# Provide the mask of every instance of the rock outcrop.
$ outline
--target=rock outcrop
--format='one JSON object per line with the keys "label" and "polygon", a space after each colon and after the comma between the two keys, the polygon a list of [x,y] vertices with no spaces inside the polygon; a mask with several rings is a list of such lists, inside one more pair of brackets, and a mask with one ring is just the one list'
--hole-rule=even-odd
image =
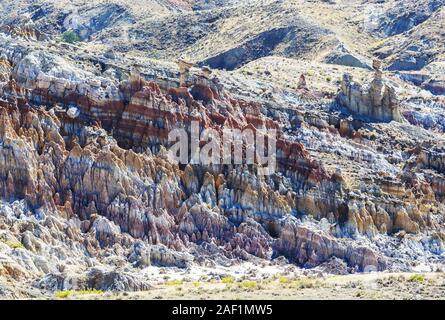
{"label": "rock outcrop", "polygon": [[348,74],[344,74],[341,84],[340,92],[336,100],[351,112],[357,115],[368,117],[373,120],[386,122],[395,121],[402,122],[403,120],[400,109],[400,105],[394,88],[389,84],[384,82],[381,67],[381,62],[376,59],[373,63],[373,67],[375,71],[374,78],[370,83],[363,86],[353,82],[352,76]]}
{"label": "rock outcrop", "polygon": [[[184,268],[210,262],[274,260],[284,256],[289,262],[310,268],[339,258],[352,270],[409,270],[414,259],[433,264],[443,252],[444,173],[443,138],[438,132],[413,123],[384,123],[391,120],[401,121],[399,105],[390,86],[383,81],[379,65],[375,65],[376,75],[368,91],[345,81],[339,99],[353,112],[379,121],[369,122],[346,116],[328,99],[307,87],[302,79],[299,90],[267,88],[271,85],[239,78],[235,82],[233,74],[202,69],[198,73],[188,65],[183,70],[157,62],[134,67],[126,58],[115,55],[112,61],[91,55],[72,47],[44,42],[39,43],[42,47],[29,47],[29,40],[7,36],[0,46],[0,275],[28,283],[33,279],[33,287],[48,291],[93,288],[104,290],[144,290],[150,287],[138,272],[151,266]],[[258,154],[252,163],[232,164],[214,163],[209,165],[175,163],[165,152],[172,144],[167,135],[174,129],[191,130],[193,121],[200,132],[210,128],[219,135],[225,129],[250,129],[256,136],[265,130],[276,130],[276,169],[269,175],[258,174]]]}

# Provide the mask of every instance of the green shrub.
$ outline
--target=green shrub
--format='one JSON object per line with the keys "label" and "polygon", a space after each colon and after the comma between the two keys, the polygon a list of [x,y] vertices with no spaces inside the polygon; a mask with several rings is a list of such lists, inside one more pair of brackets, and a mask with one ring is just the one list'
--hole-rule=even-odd
{"label": "green shrub", "polygon": [[282,284],[286,284],[290,282],[289,278],[284,276],[282,276],[279,278],[279,282]]}
{"label": "green shrub", "polygon": [[177,279],[173,280],[170,280],[165,282],[165,284],[169,286],[173,286],[182,285],[183,282],[181,280]]}
{"label": "green shrub", "polygon": [[70,44],[74,44],[74,43],[82,41],[81,40],[80,38],[75,32],[71,31],[67,31],[62,34],[62,41]]}
{"label": "green shrub", "polygon": [[21,249],[25,248],[23,244],[19,242],[11,241],[6,241],[5,243],[12,249],[17,249],[21,248]]}
{"label": "green shrub", "polygon": [[413,275],[407,280],[410,282],[423,282],[425,280],[425,276],[424,275],[416,274],[417,275]]}
{"label": "green shrub", "polygon": [[241,283],[242,287],[249,289],[257,288],[256,287],[257,285],[255,281],[245,281]]}
{"label": "green shrub", "polygon": [[230,284],[234,283],[235,280],[233,276],[226,276],[221,279],[222,283],[226,284]]}

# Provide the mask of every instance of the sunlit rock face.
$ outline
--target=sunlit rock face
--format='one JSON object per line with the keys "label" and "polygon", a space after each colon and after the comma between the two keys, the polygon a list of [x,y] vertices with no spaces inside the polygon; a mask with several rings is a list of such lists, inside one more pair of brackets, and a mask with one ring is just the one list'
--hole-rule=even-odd
{"label": "sunlit rock face", "polygon": [[375,60],[373,64],[375,72],[374,77],[371,82],[363,86],[353,82],[352,76],[348,74],[344,74],[341,84],[341,91],[337,98],[338,102],[342,105],[347,107],[352,113],[370,118],[374,120],[386,122],[395,121],[402,122],[403,117],[400,112],[400,103],[398,100],[394,87],[384,82],[381,67],[381,61]]}
{"label": "sunlit rock face", "polygon": [[[151,266],[188,268],[194,264],[237,263],[241,261],[286,261],[302,267],[313,268],[337,258],[343,260],[349,271],[411,270],[413,261],[432,266],[443,261],[445,181],[444,138],[438,122],[418,121],[420,115],[397,98],[391,86],[383,80],[379,64],[368,89],[355,85],[345,76],[337,101],[347,109],[340,107],[330,95],[312,89],[303,76],[297,89],[285,88],[225,72],[210,73],[208,69],[191,68],[185,74],[174,64],[152,61],[135,69],[126,57],[112,55],[108,58],[42,40],[30,29],[8,33],[0,44],[0,242],[0,274],[23,282],[38,279],[33,285],[46,290],[96,288],[100,290],[144,290],[150,287],[137,274],[138,270]],[[249,129],[255,134],[276,130],[276,168],[271,175],[258,174],[258,160],[252,164],[178,164],[165,155],[172,144],[168,134],[175,129],[183,129],[190,135],[192,123],[197,123],[199,133],[208,128],[222,134],[224,129]]]}

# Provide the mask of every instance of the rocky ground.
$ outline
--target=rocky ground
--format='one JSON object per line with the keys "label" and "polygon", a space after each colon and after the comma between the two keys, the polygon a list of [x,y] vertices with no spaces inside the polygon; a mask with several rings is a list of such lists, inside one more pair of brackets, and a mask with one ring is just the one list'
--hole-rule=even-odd
{"label": "rocky ground", "polygon": [[[0,44],[0,297],[27,298],[97,295],[118,298],[168,298],[202,289],[211,297],[252,297],[259,289],[267,298],[281,285],[284,297],[298,298],[300,283],[312,282],[302,297],[357,297],[388,298],[399,289],[398,298],[437,297],[443,288],[445,188],[445,102],[441,77],[443,58],[442,24],[443,1],[407,2],[403,10],[395,10],[396,1],[255,1],[247,6],[245,1],[60,1],[1,1]],[[276,172],[269,176],[258,175],[258,162],[248,165],[178,165],[167,156],[169,131],[189,127],[194,120],[203,129],[250,128],[257,134],[264,129],[278,131]],[[181,71],[175,61],[181,56],[195,64],[188,72]],[[389,276],[386,272],[412,272]],[[210,65],[211,76],[202,66]],[[429,274],[411,278],[420,272]]]}
{"label": "rocky ground", "polygon": [[153,268],[146,272],[146,277],[150,279],[150,288],[142,291],[110,291],[88,290],[83,291],[75,290],[57,291],[53,293],[35,291],[31,296],[27,295],[7,296],[7,298],[19,298],[73,300],[193,300],[256,300],[260,299],[273,300],[287,299],[296,300],[391,300],[444,300],[445,286],[445,278],[443,273],[381,273],[345,275],[331,275],[315,270],[302,272],[288,267],[277,266],[267,267],[262,271],[254,265],[247,266],[241,265],[235,271],[225,268],[214,269],[196,268],[187,271],[181,270]]}

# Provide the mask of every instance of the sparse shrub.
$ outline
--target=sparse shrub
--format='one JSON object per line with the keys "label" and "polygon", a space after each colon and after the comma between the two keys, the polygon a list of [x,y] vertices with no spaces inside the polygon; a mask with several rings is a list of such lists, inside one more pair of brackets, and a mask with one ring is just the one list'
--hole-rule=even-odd
{"label": "sparse shrub", "polygon": [[243,288],[250,289],[256,288],[257,285],[255,281],[243,281],[241,284]]}
{"label": "sparse shrub", "polygon": [[181,280],[177,279],[173,280],[170,280],[165,282],[166,285],[171,286],[176,286],[181,285],[184,283]]}
{"label": "sparse shrub", "polygon": [[290,279],[288,277],[282,276],[279,278],[279,282],[282,284],[286,284],[290,283]]}
{"label": "sparse shrub", "polygon": [[105,293],[101,290],[93,289],[88,289],[86,290],[81,290],[75,291],[77,290],[72,290],[58,291],[54,293],[54,296],[57,298],[67,298],[71,296],[75,296],[86,295],[94,294],[98,295],[103,294]]}
{"label": "sparse shrub", "polygon": [[226,284],[230,284],[234,283],[235,280],[234,277],[230,276],[226,276],[222,278],[221,281],[222,283]]}
{"label": "sparse shrub", "polygon": [[54,296],[57,298],[66,298],[70,296],[71,295],[71,291],[58,291],[54,293]]}
{"label": "sparse shrub", "polygon": [[414,274],[416,275],[412,275],[408,280],[410,282],[421,282],[425,281],[425,276],[420,274]]}
{"label": "sparse shrub", "polygon": [[19,242],[11,241],[6,241],[5,243],[12,249],[23,249],[25,248],[23,244]]}
{"label": "sparse shrub", "polygon": [[62,41],[66,43],[73,44],[74,44],[81,41],[80,37],[73,31],[70,30],[65,32],[62,35]]}
{"label": "sparse shrub", "polygon": [[311,288],[318,287],[319,285],[320,284],[316,281],[310,280],[311,279],[307,279],[301,278],[303,279],[298,279],[298,280],[294,282],[295,286],[300,289]]}
{"label": "sparse shrub", "polygon": [[89,289],[87,290],[75,291],[75,294],[84,295],[92,294],[96,294],[99,295],[104,294],[104,291],[95,289]]}
{"label": "sparse shrub", "polygon": [[402,275],[400,275],[397,280],[399,282],[405,282],[406,280],[406,278]]}

